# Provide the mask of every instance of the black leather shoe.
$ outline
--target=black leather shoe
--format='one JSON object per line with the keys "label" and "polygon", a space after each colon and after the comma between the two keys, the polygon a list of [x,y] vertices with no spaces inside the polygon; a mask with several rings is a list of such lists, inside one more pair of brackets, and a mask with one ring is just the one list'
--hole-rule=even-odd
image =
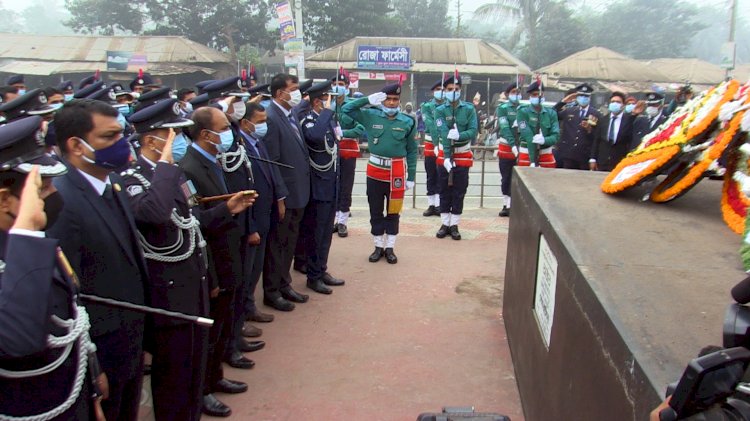
{"label": "black leather shoe", "polygon": [[335,223],[333,227],[333,231],[331,232],[336,233],[337,233],[339,229],[340,224],[339,223]]}
{"label": "black leather shoe", "polygon": [[397,257],[394,252],[393,248],[387,248],[385,249],[385,253],[386,261],[390,264],[396,264],[398,260]]}
{"label": "black leather shoe", "polygon": [[440,211],[434,205],[430,205],[423,213],[424,218],[425,217],[434,216],[438,216],[440,215]]}
{"label": "black leather shoe", "polygon": [[335,278],[327,272],[325,272],[321,278],[324,284],[328,286],[341,286],[345,284],[345,281],[341,279]]}
{"label": "black leather shoe", "polygon": [[254,352],[262,349],[266,346],[264,341],[247,341],[241,340],[238,344],[239,351],[244,352]]}
{"label": "black leather shoe", "polygon": [[229,417],[232,412],[230,408],[226,405],[220,401],[212,394],[208,394],[203,396],[202,412],[207,415],[211,416],[220,417]]}
{"label": "black leather shoe", "polygon": [[339,224],[338,227],[338,236],[342,238],[344,238],[348,236],[348,231],[347,226],[343,224]]}
{"label": "black leather shoe", "polygon": [[267,306],[271,307],[277,310],[282,311],[289,312],[295,310],[295,305],[282,297],[278,297],[278,298],[271,300],[264,298],[263,302]]}
{"label": "black leather shoe", "polygon": [[504,205],[502,209],[499,213],[498,216],[503,217],[508,217],[510,214],[510,208],[508,208],[505,206]]}
{"label": "black leather shoe", "polygon": [[441,226],[437,232],[436,235],[437,238],[443,238],[447,236],[449,232],[449,227],[445,225],[441,225]]}
{"label": "black leather shoe", "polygon": [[230,357],[225,359],[224,363],[225,362],[230,366],[234,368],[241,369],[252,369],[255,365],[254,361],[250,360],[245,357],[239,352],[234,352]]}
{"label": "black leather shoe", "polygon": [[382,247],[375,247],[375,249],[373,253],[369,256],[369,262],[373,262],[373,263],[378,261],[383,257],[384,253],[384,251]]}
{"label": "black leather shoe", "polygon": [[461,235],[458,229],[458,227],[457,225],[453,225],[449,228],[450,232],[450,235],[453,240],[461,240]]}
{"label": "black leather shoe", "polygon": [[269,323],[273,321],[275,317],[271,314],[263,313],[257,310],[256,311],[248,316],[247,321],[250,321],[262,323]]}
{"label": "black leather shoe", "polygon": [[236,394],[246,392],[248,389],[248,385],[242,382],[230,380],[225,378],[223,378],[216,384],[215,388],[216,392],[219,392],[231,394]]}
{"label": "black leather shoe", "polygon": [[281,291],[282,297],[289,301],[300,303],[304,303],[308,301],[309,297],[308,295],[297,292],[292,288],[290,287]]}
{"label": "black leather shoe", "polygon": [[263,333],[262,329],[258,328],[253,325],[249,323],[245,323],[242,328],[241,332],[242,336],[252,338],[260,337]]}
{"label": "black leather shoe", "polygon": [[302,263],[303,264],[297,264],[295,260],[294,266],[293,264],[293,269],[298,272],[305,274],[307,273],[307,269],[306,264]]}
{"label": "black leather shoe", "polygon": [[325,285],[322,280],[318,279],[319,280],[315,280],[307,279],[307,287],[312,290],[318,293],[323,294],[332,294],[332,290]]}

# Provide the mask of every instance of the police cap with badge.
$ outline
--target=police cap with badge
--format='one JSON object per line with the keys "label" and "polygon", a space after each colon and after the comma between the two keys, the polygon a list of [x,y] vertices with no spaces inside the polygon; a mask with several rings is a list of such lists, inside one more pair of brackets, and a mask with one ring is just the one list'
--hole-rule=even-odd
{"label": "police cap with badge", "polygon": [[462,81],[461,76],[452,75],[444,81],[444,86],[451,84],[462,86]]}
{"label": "police cap with badge", "polygon": [[136,132],[142,134],[156,129],[177,128],[187,127],[193,125],[193,121],[182,117],[179,101],[175,99],[169,98],[157,102],[131,115],[129,121],[134,125]]}
{"label": "police cap with badge", "polygon": [[312,87],[314,82],[313,79],[309,79],[299,83],[299,89],[302,95],[306,95],[307,90],[311,88]]}
{"label": "police cap with badge", "polygon": [[543,90],[544,88],[543,84],[540,82],[535,80],[535,81],[531,83],[528,87],[526,91],[526,93],[538,92]]}
{"label": "police cap with badge", "polygon": [[664,96],[661,94],[657,92],[650,92],[646,94],[645,98],[646,104],[651,105],[660,105],[664,100]]}
{"label": "police cap with badge", "polygon": [[98,70],[94,75],[83,78],[79,83],[78,90],[83,89],[95,83],[101,81],[99,80],[100,78]]}
{"label": "police cap with badge", "polygon": [[241,91],[241,81],[239,77],[235,76],[226,79],[214,81],[203,88],[204,92],[208,95],[209,99],[214,99],[232,96],[239,97],[247,97],[248,93]]}
{"label": "police cap with badge", "polygon": [[6,80],[6,85],[10,86],[18,84],[25,84],[25,80],[23,75],[10,75]]}
{"label": "police cap with badge", "polygon": [[505,88],[503,92],[504,92],[506,96],[509,95],[510,91],[511,91],[518,88],[518,84],[515,82],[508,84]]}
{"label": "police cap with badge", "polygon": [[71,80],[66,80],[57,85],[57,89],[62,92],[70,92],[74,91],[74,86]]}
{"label": "police cap with badge", "polygon": [[318,83],[312,86],[306,90],[306,94],[309,95],[311,101],[316,98],[318,98],[331,93],[331,87],[330,82],[326,81],[324,82]]}
{"label": "police cap with badge", "polygon": [[33,165],[40,165],[40,176],[51,177],[61,175],[67,172],[66,166],[45,153],[45,146],[41,128],[42,119],[38,116],[30,116],[30,117],[14,121],[0,127],[0,174],[11,171],[23,174],[30,172]]}
{"label": "police cap with badge", "polygon": [[116,97],[118,98],[122,96],[127,96],[131,102],[134,98],[131,92],[125,90],[121,83],[117,82],[115,83],[110,84],[110,87],[113,91]]}
{"label": "police cap with badge", "polygon": [[257,85],[249,89],[248,89],[247,93],[252,97],[254,97],[260,95],[266,97],[271,97],[269,89],[270,85],[268,84],[264,84],[262,85]]}
{"label": "police cap with badge", "polygon": [[586,96],[591,96],[594,90],[592,86],[586,83],[582,83],[574,88],[577,95]]}
{"label": "police cap with badge", "polygon": [[402,88],[400,84],[398,83],[394,83],[396,84],[392,84],[384,86],[381,90],[381,92],[385,93],[387,95],[396,95],[400,96],[401,94]]}
{"label": "police cap with badge", "polygon": [[339,81],[344,81],[347,86],[351,83],[350,82],[348,75],[345,71],[340,71],[337,76],[333,77],[331,80],[332,83],[335,83]]}
{"label": "police cap with badge", "polygon": [[97,90],[86,97],[87,99],[91,99],[103,102],[112,105],[116,103],[116,98],[114,90],[110,87],[103,85],[102,89]]}
{"label": "police cap with badge", "polygon": [[431,88],[431,91],[433,91],[437,89],[438,88],[444,88],[445,84],[445,81],[441,79],[433,84]]}
{"label": "police cap with badge", "polygon": [[105,82],[101,81],[96,81],[91,84],[82,89],[81,89],[74,94],[74,99],[80,99],[87,98],[91,95],[97,92],[106,88]]}
{"label": "police cap with badge", "polygon": [[47,98],[42,89],[37,88],[30,91],[25,94],[20,96],[9,102],[5,103],[0,106],[0,112],[3,113],[7,121],[10,121],[31,115],[45,115],[54,112],[55,108],[51,106],[47,103]]}
{"label": "police cap with badge", "polygon": [[167,99],[171,99],[171,89],[167,87],[163,87],[161,88],[155,89],[141,95],[138,99],[134,106],[134,110],[136,113],[160,101]]}
{"label": "police cap with badge", "polygon": [[136,86],[141,86],[152,85],[154,82],[150,74],[144,73],[141,69],[136,77],[130,82],[129,86],[132,92],[134,91]]}

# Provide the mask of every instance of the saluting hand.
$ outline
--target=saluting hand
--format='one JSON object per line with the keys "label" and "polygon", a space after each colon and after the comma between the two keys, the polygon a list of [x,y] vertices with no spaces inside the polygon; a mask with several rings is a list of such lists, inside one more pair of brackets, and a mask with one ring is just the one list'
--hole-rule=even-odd
{"label": "saluting hand", "polygon": [[21,196],[18,214],[12,228],[34,231],[40,231],[46,226],[47,218],[44,209],[44,201],[41,199],[40,194],[42,187],[42,180],[39,171],[39,165],[34,165],[28,175],[23,188]]}
{"label": "saluting hand", "polygon": [[164,161],[170,164],[174,164],[173,151],[172,153],[174,139],[176,137],[174,129],[169,129],[169,133],[164,146],[160,159],[160,161]]}
{"label": "saluting hand", "polygon": [[569,103],[575,100],[578,94],[576,93],[571,93],[563,98],[562,101],[564,103]]}

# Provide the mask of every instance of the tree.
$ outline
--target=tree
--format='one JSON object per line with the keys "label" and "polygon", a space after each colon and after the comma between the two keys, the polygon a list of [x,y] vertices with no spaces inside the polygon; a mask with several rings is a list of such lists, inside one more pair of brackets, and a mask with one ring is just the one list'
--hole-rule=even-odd
{"label": "tree", "polygon": [[402,36],[411,37],[442,38],[450,37],[450,31],[448,15],[449,0],[394,0],[394,18],[396,27],[400,29],[398,35]]}
{"label": "tree", "polygon": [[114,35],[116,32],[138,34],[142,32],[147,10],[140,2],[123,2],[115,0],[66,0],[65,5],[72,16],[65,24],[75,31],[89,34],[96,33],[103,35]]}
{"label": "tree", "polygon": [[0,23],[0,32],[6,32],[13,33],[22,32],[24,27],[19,23],[21,20],[17,12],[4,8],[0,0],[0,13],[4,18]]}
{"label": "tree", "polygon": [[35,0],[32,4],[26,7],[21,13],[23,19],[26,32],[37,34],[51,35],[68,34],[73,31],[64,25],[63,21],[69,18],[66,11],[61,8],[59,3],[53,1]]}
{"label": "tree", "polygon": [[388,0],[303,0],[305,39],[306,44],[314,45],[317,52],[358,36],[388,36],[400,33],[396,20],[390,15],[393,11]]}
{"label": "tree", "polygon": [[536,44],[530,42],[523,47],[521,56],[532,69],[536,69],[545,65],[553,63],[576,52],[580,51],[592,46],[590,42],[590,32],[581,19],[573,16],[571,11],[563,2],[551,2],[548,7],[546,12],[542,17],[536,33]]}
{"label": "tree", "polygon": [[593,40],[596,44],[635,58],[643,59],[669,57],[684,57],[689,54],[686,46],[696,33],[707,26],[697,19],[697,7],[682,0],[621,0],[611,4],[597,19],[591,21],[593,31]]}
{"label": "tree", "polygon": [[[537,34],[540,23],[546,12],[551,2],[550,0],[497,0],[493,3],[484,4],[475,10],[474,15],[478,18],[486,20],[497,20],[510,17],[517,20],[516,28],[506,44],[511,50],[516,48],[524,36],[527,40],[526,44],[530,46],[537,46]],[[529,48],[529,61],[539,61],[538,52],[536,48]]]}

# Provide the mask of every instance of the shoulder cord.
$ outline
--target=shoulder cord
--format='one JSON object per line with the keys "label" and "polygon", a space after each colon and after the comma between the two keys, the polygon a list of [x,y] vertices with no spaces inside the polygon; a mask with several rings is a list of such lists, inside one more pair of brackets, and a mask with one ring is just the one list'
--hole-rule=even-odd
{"label": "shoulder cord", "polygon": [[252,168],[250,160],[247,156],[245,148],[243,145],[239,145],[238,150],[234,152],[221,153],[216,156],[222,168],[226,172],[235,172],[244,164],[252,176]]}
{"label": "shoulder cord", "polygon": [[325,172],[333,168],[335,172],[337,158],[338,154],[338,144],[334,141],[333,145],[329,147],[328,141],[324,138],[324,150],[318,150],[313,148],[308,145],[308,150],[312,152],[319,153],[325,153],[331,157],[330,161],[322,165],[315,163],[312,157],[309,157],[309,161],[312,168],[320,172]]}
{"label": "shoulder cord", "polygon": [[58,368],[68,357],[74,345],[78,342],[78,367],[71,391],[67,399],[55,408],[41,414],[26,416],[12,416],[0,414],[0,421],[45,421],[57,417],[70,408],[79,397],[87,371],[89,353],[96,352],[96,346],[91,342],[88,332],[90,327],[89,318],[85,308],[74,303],[74,318],[65,321],[54,315],[51,318],[54,324],[69,331],[65,335],[60,337],[49,334],[47,340],[47,346],[52,349],[65,347],[60,356],[47,366],[32,370],[24,371],[13,371],[0,369],[0,377],[15,379],[23,379],[47,374]]}

